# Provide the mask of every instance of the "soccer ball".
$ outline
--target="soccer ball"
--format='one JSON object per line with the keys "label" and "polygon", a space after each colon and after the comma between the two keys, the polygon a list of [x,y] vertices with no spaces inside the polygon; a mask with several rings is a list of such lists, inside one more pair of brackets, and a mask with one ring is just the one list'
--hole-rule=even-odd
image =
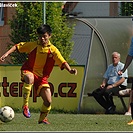
{"label": "soccer ball", "polygon": [[3,106],[5,107],[0,108],[0,120],[3,122],[9,122],[13,120],[15,115],[14,111],[11,107],[7,106]]}

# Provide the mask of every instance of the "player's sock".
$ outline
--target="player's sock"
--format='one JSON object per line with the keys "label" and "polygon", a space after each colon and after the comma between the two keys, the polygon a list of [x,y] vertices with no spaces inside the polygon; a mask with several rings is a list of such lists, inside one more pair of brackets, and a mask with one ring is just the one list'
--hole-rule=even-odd
{"label": "player's sock", "polygon": [[51,109],[51,105],[48,107],[43,104],[40,111],[40,116],[38,121],[39,123],[43,121],[46,117],[50,111]]}
{"label": "player's sock", "polygon": [[28,106],[29,97],[30,95],[31,89],[33,85],[34,84],[28,84],[24,83],[23,88],[23,106]]}

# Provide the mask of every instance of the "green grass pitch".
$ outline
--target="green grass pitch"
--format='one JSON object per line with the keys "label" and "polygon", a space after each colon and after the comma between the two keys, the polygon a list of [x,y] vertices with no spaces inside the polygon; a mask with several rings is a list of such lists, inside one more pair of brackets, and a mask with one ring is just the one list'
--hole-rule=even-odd
{"label": "green grass pitch", "polygon": [[131,120],[131,116],[120,115],[116,114],[112,115],[98,114],[65,114],[63,113],[49,114],[47,118],[51,124],[47,125],[43,124],[39,124],[37,123],[38,121],[39,113],[31,113],[31,118],[25,118],[22,113],[15,113],[15,115],[14,119],[10,122],[6,123],[0,122],[0,131],[42,131],[65,131],[87,131],[85,132],[94,131],[121,131],[119,132],[126,131],[133,131],[133,125],[127,125],[127,122]]}

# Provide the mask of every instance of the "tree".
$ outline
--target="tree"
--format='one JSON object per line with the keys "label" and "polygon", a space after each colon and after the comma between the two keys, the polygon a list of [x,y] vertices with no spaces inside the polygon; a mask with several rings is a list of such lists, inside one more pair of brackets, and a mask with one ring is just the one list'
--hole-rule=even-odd
{"label": "tree", "polygon": [[62,2],[50,2],[46,3],[46,21],[50,26],[51,24],[52,30],[52,36],[51,41],[61,52],[63,56],[69,63],[74,64],[75,64],[74,60],[71,60],[70,57],[74,43],[71,41],[74,29],[73,30],[74,26],[73,24],[69,25],[71,24],[67,21],[67,19],[65,15],[62,15],[62,11],[61,6],[62,8]]}
{"label": "tree", "polygon": [[121,2],[121,16],[129,16],[133,15],[133,2]]}
{"label": "tree", "polygon": [[[11,34],[9,35],[11,40],[13,43],[14,44],[9,44],[9,48],[13,46],[12,45],[16,44],[22,41],[24,42],[27,41],[33,41],[37,39],[36,33],[36,29],[41,23],[42,25],[42,5],[41,3],[31,2],[18,2],[17,4],[16,13],[9,22],[11,29]],[[11,59],[14,65],[15,64],[22,64],[27,57],[27,54],[23,53],[20,54],[20,53],[15,52],[11,54]]]}
{"label": "tree", "polygon": [[[9,44],[9,48],[13,46],[12,45],[19,43],[17,42],[26,41],[35,41],[37,38],[36,31],[37,27],[41,25],[43,21],[43,3],[41,2],[18,2],[17,4],[16,13],[13,17],[13,19],[9,22],[11,29],[11,31],[10,38],[13,43],[14,44]],[[70,63],[74,63],[74,61],[70,59],[70,56],[73,45],[73,43],[71,40],[73,33],[73,25],[69,25],[69,22],[68,24],[65,14],[63,17],[62,15],[62,11],[61,6],[62,8],[62,2],[46,2],[46,23],[50,25],[52,28],[53,33],[52,34],[51,42],[56,46],[57,46],[66,60]],[[22,64],[27,57],[27,54],[24,54],[16,53],[15,52],[11,54],[11,59],[14,65],[15,64]]]}

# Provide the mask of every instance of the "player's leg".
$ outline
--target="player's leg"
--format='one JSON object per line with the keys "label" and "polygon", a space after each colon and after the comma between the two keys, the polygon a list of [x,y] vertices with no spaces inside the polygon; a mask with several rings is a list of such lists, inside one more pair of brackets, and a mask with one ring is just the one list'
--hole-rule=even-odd
{"label": "player's leg", "polygon": [[107,110],[108,109],[108,105],[104,97],[103,98],[103,94],[105,90],[103,89],[97,88],[99,89],[94,90],[92,93],[92,94],[95,99],[103,108]]}
{"label": "player's leg", "polygon": [[28,106],[29,99],[30,95],[34,80],[34,75],[30,72],[23,72],[22,75],[22,81],[24,81],[23,88],[22,87],[23,91],[22,89],[23,95],[23,114],[26,118],[30,118],[31,117]]}
{"label": "player's leg", "polygon": [[131,93],[131,104],[130,102],[131,110],[131,116],[132,120],[126,124],[131,125],[133,125],[133,82],[132,80],[132,85],[130,95]]}
{"label": "player's leg", "polygon": [[116,106],[114,105],[113,96],[111,95],[115,94],[118,95],[120,90],[125,89],[127,89],[123,86],[121,89],[119,86],[115,86],[117,87],[114,87],[110,89],[106,89],[104,96],[105,96],[107,103],[109,106],[108,110],[106,111],[110,114],[114,114],[116,109]]}
{"label": "player's leg", "polygon": [[128,109],[126,113],[125,111],[125,115],[131,115],[131,104],[130,106],[132,99],[132,91],[130,90],[128,90],[129,96],[130,94],[129,98]]}
{"label": "player's leg", "polygon": [[52,101],[50,88],[48,87],[45,87],[41,88],[41,89],[39,94],[43,100],[43,102],[42,106],[40,110],[40,116],[38,121],[39,125],[41,123],[47,124],[51,124],[47,121],[46,115],[47,116],[51,109],[51,103]]}

